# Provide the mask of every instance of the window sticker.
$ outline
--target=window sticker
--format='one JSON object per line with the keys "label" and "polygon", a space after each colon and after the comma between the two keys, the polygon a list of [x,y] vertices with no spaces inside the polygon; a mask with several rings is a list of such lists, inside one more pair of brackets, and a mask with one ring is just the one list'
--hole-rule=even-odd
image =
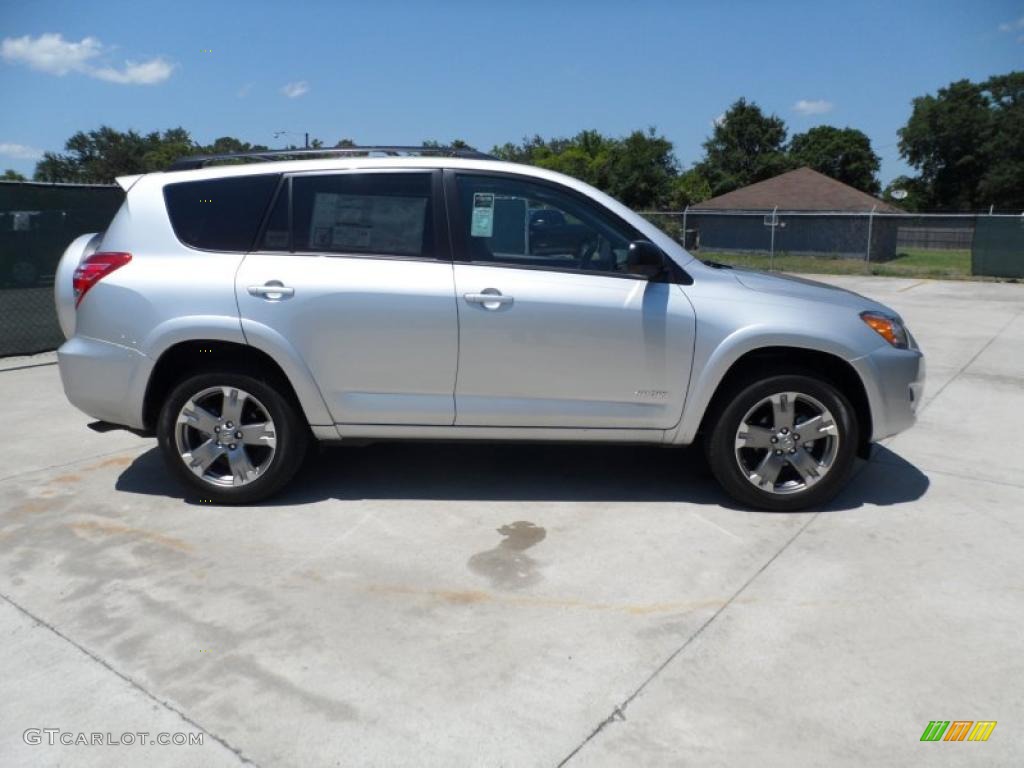
{"label": "window sticker", "polygon": [[471,226],[471,237],[491,238],[493,234],[495,197],[493,193],[474,193]]}
{"label": "window sticker", "polygon": [[309,243],[317,250],[365,252],[406,255],[416,255],[422,252],[427,199],[418,197],[378,196],[326,193],[315,193]]}

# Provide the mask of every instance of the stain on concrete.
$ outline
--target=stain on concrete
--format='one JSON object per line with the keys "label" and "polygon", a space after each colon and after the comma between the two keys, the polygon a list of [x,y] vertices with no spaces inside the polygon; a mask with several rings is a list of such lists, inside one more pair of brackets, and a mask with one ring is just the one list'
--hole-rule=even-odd
{"label": "stain on concrete", "polygon": [[79,482],[81,480],[81,476],[71,473],[63,475],[53,478],[51,482],[56,483],[67,484]]}
{"label": "stain on concrete", "polygon": [[[635,615],[646,615],[687,612],[707,608],[718,608],[726,601],[727,597],[717,597],[703,600],[648,603],[598,603],[569,598],[541,596],[499,594],[480,590],[457,590],[427,589],[395,585],[373,585],[368,587],[369,592],[392,595],[405,595],[435,600],[454,605],[473,605],[492,604],[500,606],[534,607],[617,612]],[[747,602],[738,600],[733,602]]]}
{"label": "stain on concrete", "polygon": [[469,569],[475,573],[489,579],[493,588],[500,590],[516,590],[535,584],[544,578],[537,568],[537,561],[525,554],[526,550],[534,546],[546,538],[546,529],[527,521],[517,521],[496,529],[503,538],[495,548],[473,555],[468,562]]}
{"label": "stain on concrete", "polygon": [[182,540],[162,534],[111,522],[87,521],[72,523],[69,526],[73,532],[86,538],[101,536],[125,536],[184,552],[189,552],[193,549],[189,544]]}
{"label": "stain on concrete", "polygon": [[131,464],[134,460],[134,456],[115,456],[93,464],[83,467],[81,471],[85,472],[89,472],[108,467],[125,467]]}

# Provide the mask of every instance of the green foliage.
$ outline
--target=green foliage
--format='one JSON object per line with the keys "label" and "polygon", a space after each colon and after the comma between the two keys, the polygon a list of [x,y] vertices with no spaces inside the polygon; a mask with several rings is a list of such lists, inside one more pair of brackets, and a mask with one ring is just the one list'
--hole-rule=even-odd
{"label": "green foliage", "polygon": [[671,141],[658,134],[653,127],[645,131],[635,131],[622,138],[608,138],[594,130],[585,130],[573,137],[545,140],[539,136],[524,139],[520,145],[510,143],[492,148],[491,154],[503,160],[534,165],[575,177],[604,191],[628,206],[639,209],[653,209],[667,206],[672,196],[678,168]]}
{"label": "green foliage", "polygon": [[195,143],[186,129],[179,127],[160,132],[141,134],[131,130],[123,133],[102,125],[99,129],[75,134],[66,141],[64,154],[47,152],[37,164],[34,176],[36,180],[52,182],[112,183],[117,176],[151,172],[163,170],[180,157],[192,154],[218,154],[265,150],[267,146],[250,144],[232,137],[219,137],[211,145],[203,146]]}
{"label": "green foliage", "polygon": [[1024,72],[1019,71],[992,77],[982,83],[960,80],[940,89],[936,95],[928,95],[914,99],[912,113],[906,125],[899,131],[901,155],[918,170],[925,206],[932,208],[962,210],[985,209],[992,203],[1001,208],[1024,209]]}
{"label": "green foliage", "polygon": [[0,179],[0,180],[11,181],[27,181],[26,177],[13,169],[6,169]]}
{"label": "green foliage", "polygon": [[785,151],[787,130],[784,121],[776,116],[766,116],[756,104],[740,97],[715,124],[712,135],[704,142],[705,158],[696,166],[710,185],[713,195],[717,196],[744,186],[773,177],[792,168],[792,164]]}
{"label": "green foliage", "polygon": [[[882,199],[908,212],[917,212],[926,210],[926,204],[927,192],[922,182],[916,178],[902,175],[892,180],[885,188],[882,194]],[[908,193],[906,197],[898,199],[892,195],[898,190]]]}
{"label": "green foliage", "polygon": [[807,166],[834,179],[873,195],[878,194],[880,186],[876,176],[880,167],[880,158],[873,152],[869,137],[859,130],[851,128],[841,129],[826,125],[812,128],[806,132],[794,136],[789,145],[790,159],[795,166]]}
{"label": "green foliage", "polygon": [[694,168],[680,174],[674,180],[669,202],[669,207],[673,210],[681,210],[704,201],[712,196],[711,185],[698,169]]}

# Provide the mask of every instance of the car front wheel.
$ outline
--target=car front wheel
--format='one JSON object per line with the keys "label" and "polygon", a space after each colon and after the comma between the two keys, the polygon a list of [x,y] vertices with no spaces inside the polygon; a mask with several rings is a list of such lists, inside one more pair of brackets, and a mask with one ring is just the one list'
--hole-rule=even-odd
{"label": "car front wheel", "polygon": [[259,501],[279,491],[294,475],[301,465],[308,441],[307,430],[298,408],[270,383],[242,373],[223,372],[201,374],[184,379],[171,392],[160,413],[157,430],[158,441],[167,466],[201,500],[224,504],[241,504]]}
{"label": "car front wheel", "polygon": [[834,497],[846,482],[854,464],[858,439],[857,423],[848,399],[829,382],[811,376],[794,374],[773,376],[745,387],[734,394],[718,412],[706,443],[708,459],[714,475],[729,495],[743,504],[772,511],[792,511],[820,505]]}

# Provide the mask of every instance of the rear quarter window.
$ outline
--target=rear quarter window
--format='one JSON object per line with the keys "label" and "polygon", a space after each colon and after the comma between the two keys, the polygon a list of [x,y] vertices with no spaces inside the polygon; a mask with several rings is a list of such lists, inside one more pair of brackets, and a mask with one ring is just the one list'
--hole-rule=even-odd
{"label": "rear quarter window", "polygon": [[183,243],[197,249],[227,251],[249,251],[280,178],[280,174],[265,174],[174,183],[164,186],[164,198],[170,221],[176,236]]}

